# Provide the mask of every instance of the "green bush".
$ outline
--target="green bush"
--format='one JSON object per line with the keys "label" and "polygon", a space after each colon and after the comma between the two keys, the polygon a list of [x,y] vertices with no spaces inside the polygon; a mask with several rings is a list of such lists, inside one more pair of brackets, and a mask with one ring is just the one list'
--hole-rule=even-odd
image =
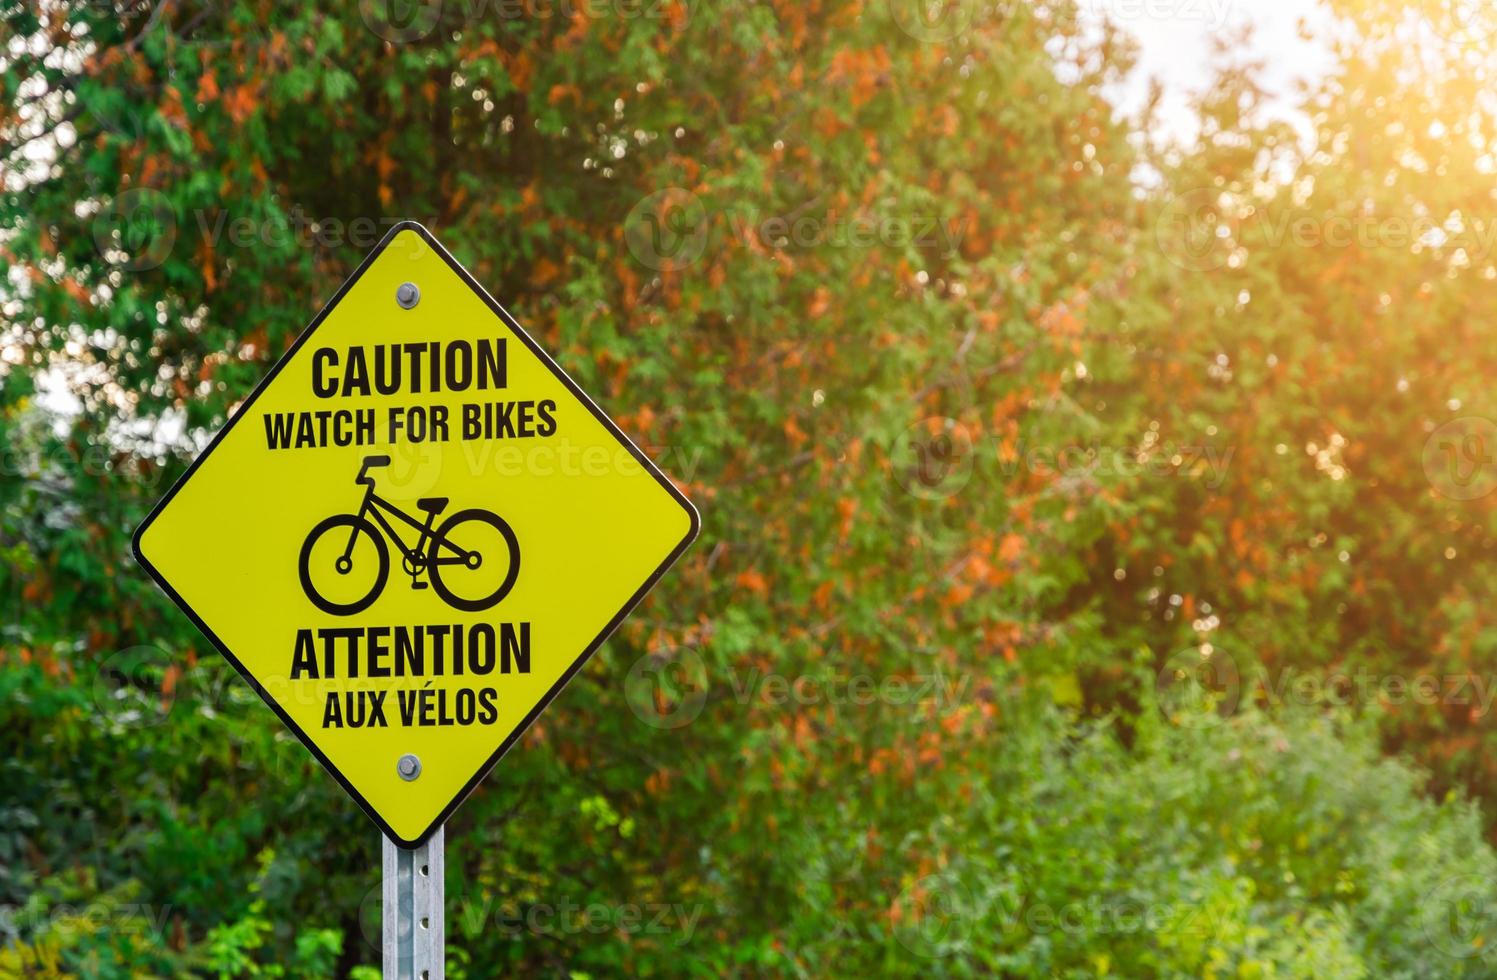
{"label": "green bush", "polygon": [[[574,889],[570,908],[516,887],[450,880],[447,926],[453,977],[485,975],[463,963],[522,962],[555,943],[565,943],[571,970],[605,976],[624,966],[659,975],[731,973],[1050,977],[1401,978],[1497,976],[1497,954],[1488,943],[1497,896],[1497,858],[1484,842],[1478,809],[1456,798],[1436,802],[1423,795],[1423,776],[1379,755],[1370,725],[1296,710],[1277,722],[1251,709],[1228,720],[1213,712],[1141,716],[1127,746],[1113,723],[1077,723],[1030,693],[998,700],[1003,720],[984,739],[915,778],[888,804],[857,783],[825,788],[822,807],[786,799],[790,819],[763,843],[764,862],[753,869],[724,863],[701,841],[704,887],[690,902],[651,904],[630,921],[598,890]],[[266,851],[249,880],[226,864],[226,883],[244,897],[216,910],[200,908],[199,886],[185,874],[205,857],[193,854],[168,878],[135,874],[106,890],[87,869],[33,882],[30,896],[8,924],[14,941],[0,964],[60,976],[328,976],[345,949],[359,962],[375,962],[368,895],[336,885],[316,892],[333,918],[296,918],[275,883],[298,867]],[[595,800],[577,816],[615,831],[624,846],[639,831]],[[138,778],[147,766],[139,759],[114,771],[114,780]],[[589,904],[605,911],[616,930],[587,922]],[[469,846],[460,836],[450,844],[459,860]],[[743,902],[756,889],[770,904]],[[215,923],[193,939],[192,923]]]}
{"label": "green bush", "polygon": [[[1077,729],[1052,715],[1006,730],[982,760],[987,779],[937,772],[915,790],[922,804],[945,797],[944,814],[873,853],[873,837],[839,853],[816,852],[827,828],[811,820],[802,841],[812,852],[784,869],[799,878],[800,903],[787,918],[786,961],[817,976],[848,970],[905,975],[1049,977],[1468,977],[1497,975],[1497,962],[1485,942],[1497,893],[1497,862],[1482,840],[1480,815],[1460,800],[1436,803],[1421,796],[1422,778],[1399,763],[1380,759],[1369,728],[1308,715],[1276,722],[1254,712],[1212,727],[1147,724],[1130,750],[1107,724]],[[881,892],[890,898],[887,907],[857,901]]]}

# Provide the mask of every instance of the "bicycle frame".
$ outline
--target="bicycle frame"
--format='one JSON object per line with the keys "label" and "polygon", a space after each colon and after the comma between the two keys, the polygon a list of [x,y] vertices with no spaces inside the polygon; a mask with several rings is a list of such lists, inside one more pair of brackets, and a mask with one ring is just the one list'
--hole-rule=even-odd
{"label": "bicycle frame", "polygon": [[[357,515],[366,520],[370,518],[381,527],[387,537],[416,568],[423,568],[430,564],[468,564],[471,554],[433,532],[433,527],[437,513],[428,513],[426,523],[420,522],[375,493],[373,479],[368,477],[364,498]],[[408,548],[390,521],[385,516],[385,512],[393,515],[419,532],[419,537],[414,548]],[[358,534],[356,528],[351,534],[343,556],[350,559]],[[442,545],[454,552],[457,557],[447,557],[440,554]],[[426,555],[425,548],[429,539],[432,543],[432,555]]]}

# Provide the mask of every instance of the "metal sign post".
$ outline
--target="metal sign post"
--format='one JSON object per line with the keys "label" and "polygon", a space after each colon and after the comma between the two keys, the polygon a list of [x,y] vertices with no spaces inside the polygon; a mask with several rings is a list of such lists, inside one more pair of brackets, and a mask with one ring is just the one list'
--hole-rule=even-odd
{"label": "metal sign post", "polygon": [[446,821],[697,536],[701,518],[681,490],[423,226],[403,221],[391,230],[290,347],[134,533],[134,556],[383,832],[383,959],[386,980],[439,980],[443,975],[443,828]]}
{"label": "metal sign post", "polygon": [[437,828],[423,844],[413,849],[401,848],[383,834],[383,894],[382,917],[383,977],[387,980],[444,980],[444,847],[445,825]]}

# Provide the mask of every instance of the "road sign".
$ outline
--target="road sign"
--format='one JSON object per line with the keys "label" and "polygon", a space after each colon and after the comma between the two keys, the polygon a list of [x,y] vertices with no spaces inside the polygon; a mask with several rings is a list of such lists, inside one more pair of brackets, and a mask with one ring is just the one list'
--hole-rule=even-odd
{"label": "road sign", "polygon": [[696,536],[700,522],[690,502],[423,227],[409,222],[395,228],[350,278],[135,532],[137,559],[391,839],[412,848],[437,829]]}

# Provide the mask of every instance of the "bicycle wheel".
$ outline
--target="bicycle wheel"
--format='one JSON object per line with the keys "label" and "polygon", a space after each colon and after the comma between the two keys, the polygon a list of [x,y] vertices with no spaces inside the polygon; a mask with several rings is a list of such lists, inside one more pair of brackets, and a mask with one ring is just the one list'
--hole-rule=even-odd
{"label": "bicycle wheel", "polygon": [[507,522],[492,512],[476,508],[458,512],[445,521],[437,531],[431,546],[428,564],[432,587],[449,606],[466,611],[480,611],[498,604],[513,587],[519,571],[520,553],[517,538]]}
{"label": "bicycle wheel", "polygon": [[[299,555],[299,571],[301,584],[308,599],[321,610],[336,615],[351,615],[362,611],[374,602],[386,584],[389,568],[388,547],[374,524],[361,516],[346,514],[332,516],[317,524],[307,536]],[[314,583],[314,572],[322,584],[321,589]]]}

